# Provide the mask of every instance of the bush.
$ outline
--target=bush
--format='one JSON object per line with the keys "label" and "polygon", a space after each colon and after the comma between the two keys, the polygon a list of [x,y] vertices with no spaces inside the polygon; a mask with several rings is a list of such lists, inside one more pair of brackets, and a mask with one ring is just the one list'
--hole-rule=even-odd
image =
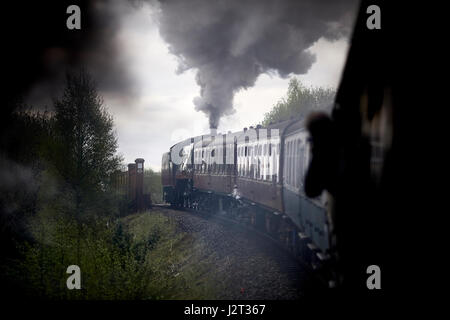
{"label": "bush", "polygon": [[[149,251],[158,239],[154,237],[144,242],[134,242],[119,220],[113,222],[103,219],[94,224],[82,224],[80,230],[76,221],[70,218],[62,216],[57,217],[45,209],[31,224],[32,232],[37,241],[35,243],[25,242],[19,248],[23,258],[15,261],[7,272],[17,280],[25,285],[27,296],[54,299],[138,299],[146,297],[147,287],[151,278],[151,271],[146,260]],[[68,265],[78,265],[81,270],[82,290],[67,290],[66,281],[69,276],[66,272]]]}

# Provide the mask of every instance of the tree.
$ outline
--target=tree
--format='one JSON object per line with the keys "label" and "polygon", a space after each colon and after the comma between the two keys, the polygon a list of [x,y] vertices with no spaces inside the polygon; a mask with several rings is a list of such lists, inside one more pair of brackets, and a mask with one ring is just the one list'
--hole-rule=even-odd
{"label": "tree", "polygon": [[334,101],[335,91],[330,88],[313,87],[309,88],[304,86],[297,78],[292,78],[289,83],[288,91],[286,97],[282,98],[268,113],[266,113],[262,124],[264,126],[293,118],[304,118],[310,111],[317,110],[325,110],[330,109]]}
{"label": "tree", "polygon": [[75,204],[76,215],[79,219],[83,211],[90,205],[98,203],[98,196],[106,191],[111,173],[119,168],[121,160],[116,154],[117,146],[117,139],[114,132],[113,119],[108,113],[98,92],[92,77],[86,71],[82,70],[77,73],[68,73],[66,77],[66,86],[62,98],[54,101],[55,113],[55,132],[57,144],[56,152],[53,156],[58,172],[62,177],[73,189],[75,197]]}

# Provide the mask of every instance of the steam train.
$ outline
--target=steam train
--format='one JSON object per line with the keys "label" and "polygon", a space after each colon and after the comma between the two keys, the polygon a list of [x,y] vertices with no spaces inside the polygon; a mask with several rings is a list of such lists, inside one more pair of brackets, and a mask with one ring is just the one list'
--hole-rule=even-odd
{"label": "steam train", "polygon": [[[414,121],[408,128],[408,116],[416,102],[411,88],[418,86],[408,72],[412,63],[404,57],[413,50],[397,39],[404,34],[402,24],[398,20],[403,12],[390,2],[376,1],[385,12],[384,26],[380,31],[366,28],[367,7],[374,3],[363,0],[360,5],[349,50],[331,114],[316,121],[313,134],[310,122],[306,131],[304,120],[291,120],[271,125],[266,128],[258,127],[224,135],[201,135],[176,144],[162,158],[162,181],[165,200],[175,206],[186,207],[228,215],[274,236],[302,260],[317,270],[330,271],[338,286],[367,294],[367,267],[374,264],[389,271],[393,279],[402,278],[405,268],[398,251],[412,245],[408,242],[416,236],[405,237],[400,231],[406,231],[405,220],[423,220],[409,218],[421,214],[416,207],[418,196],[412,201],[404,201],[417,193],[417,184],[411,181],[417,140],[410,138],[417,132]],[[312,190],[307,186],[313,186],[315,198],[306,197],[304,190]],[[312,150],[308,132],[315,143]],[[396,271],[401,277],[392,276]]]}
{"label": "steam train", "polygon": [[314,199],[308,198],[304,192],[304,181],[311,155],[311,147],[308,134],[304,125],[304,121],[292,119],[265,127],[260,126],[245,128],[242,131],[224,134],[210,134],[191,138],[176,144],[162,157],[162,174],[163,196],[165,201],[176,207],[183,207],[222,214],[270,235],[280,241],[289,250],[315,269],[324,267],[329,257],[330,242],[329,235],[329,220],[327,214],[327,198],[325,193]]}

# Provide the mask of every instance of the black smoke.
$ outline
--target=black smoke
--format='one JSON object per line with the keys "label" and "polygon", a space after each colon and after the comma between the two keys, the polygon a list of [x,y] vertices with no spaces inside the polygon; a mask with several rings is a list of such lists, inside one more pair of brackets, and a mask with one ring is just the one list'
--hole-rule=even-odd
{"label": "black smoke", "polygon": [[282,77],[292,74],[305,74],[315,61],[315,56],[306,50],[322,37],[333,40],[349,35],[358,3],[353,0],[340,1],[332,0],[299,0],[295,1],[283,0],[220,0],[216,1],[206,0],[172,0],[160,2],[160,32],[165,41],[169,43],[171,52],[179,58],[179,73],[191,68],[198,69],[196,80],[201,89],[200,96],[194,99],[195,108],[207,114],[211,128],[217,128],[221,117],[233,113],[233,96],[237,91],[253,86],[260,73],[276,71]]}
{"label": "black smoke", "polygon": [[[58,96],[64,83],[66,72],[83,68],[90,72],[96,80],[100,91],[104,94],[113,94],[124,98],[131,97],[136,94],[133,82],[127,71],[126,64],[120,57],[121,46],[117,39],[117,35],[120,28],[121,16],[135,7],[133,1],[95,0],[90,1],[64,0],[57,1],[16,1],[2,4],[2,38],[3,64],[2,73],[4,81],[7,85],[6,95],[7,104],[3,106],[2,111],[7,113],[14,109],[18,101],[29,103],[36,108],[41,108],[45,105],[51,103],[53,97]],[[66,26],[66,21],[69,16],[66,12],[67,7],[74,4],[81,8],[81,30],[69,30]]]}
{"label": "black smoke", "polygon": [[[2,22],[3,62],[2,75],[7,86],[5,103],[1,110],[8,112],[13,109],[17,100],[23,100],[38,108],[50,104],[52,98],[59,95],[66,71],[82,67],[87,69],[97,81],[100,91],[105,95],[113,95],[122,99],[132,98],[138,93],[134,82],[127,70],[127,64],[120,55],[121,45],[117,37],[121,27],[121,16],[147,2],[159,10],[160,34],[170,46],[171,52],[179,58],[179,73],[191,68],[197,69],[197,82],[201,88],[200,96],[194,99],[195,108],[204,112],[209,116],[211,129],[217,127],[221,116],[233,113],[233,97],[237,91],[253,86],[258,76],[265,72],[275,72],[282,76],[306,73],[316,59],[308,50],[319,38],[336,39],[350,35],[357,0],[299,0],[295,1],[283,0],[190,0],[146,1],[132,0],[124,1],[104,0],[50,1],[11,2],[2,5],[3,13]],[[73,3],[81,7],[81,30],[70,30],[66,29],[67,7]]]}

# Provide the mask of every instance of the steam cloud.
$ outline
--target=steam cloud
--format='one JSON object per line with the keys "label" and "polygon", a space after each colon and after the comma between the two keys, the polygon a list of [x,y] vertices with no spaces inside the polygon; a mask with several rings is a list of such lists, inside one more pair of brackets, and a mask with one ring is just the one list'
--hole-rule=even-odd
{"label": "steam cloud", "polygon": [[211,128],[217,128],[221,117],[233,113],[233,97],[237,91],[251,87],[261,73],[274,71],[284,78],[292,73],[297,74],[305,74],[315,61],[315,56],[307,50],[321,37],[333,40],[349,35],[356,9],[356,0],[337,1],[333,0],[251,0],[247,1],[233,0],[221,0],[217,1],[205,0],[173,0],[160,2],[160,34],[170,46],[170,51],[179,58],[178,73],[195,67],[198,71],[196,80],[201,89],[200,96],[193,101],[197,110],[202,111],[208,116]]}
{"label": "steam cloud", "polygon": [[[124,100],[131,99],[137,94],[135,84],[128,71],[127,61],[120,56],[121,45],[117,36],[121,28],[121,17],[138,7],[133,0],[122,2],[111,0],[82,0],[76,1],[62,0],[58,1],[31,2],[25,5],[19,2],[9,2],[5,10],[7,14],[4,30],[8,30],[3,38],[8,45],[6,50],[7,58],[5,77],[8,81],[8,100],[13,102],[17,100],[23,100],[34,107],[38,108],[51,103],[51,98],[59,95],[64,84],[66,71],[84,68],[93,75],[102,94],[112,95]],[[81,10],[81,30],[69,30],[66,26],[66,20],[69,16],[66,12],[67,6],[77,4]]]}
{"label": "steam cloud", "polygon": [[178,73],[193,68],[198,70],[196,80],[200,88],[200,95],[194,99],[195,108],[209,116],[210,128],[217,128],[221,117],[233,113],[233,97],[237,91],[251,87],[261,73],[275,72],[284,77],[290,74],[305,74],[315,61],[315,56],[307,50],[320,38],[337,39],[350,34],[357,0],[246,0],[130,0],[123,2],[108,0],[76,1],[82,12],[82,30],[75,31],[66,29],[66,8],[74,1],[62,0],[55,3],[29,3],[25,12],[20,3],[12,2],[7,5],[4,30],[14,26],[14,32],[6,32],[4,40],[8,45],[4,77],[8,80],[7,101],[15,101],[16,97],[26,97],[26,101],[35,107],[50,104],[51,98],[58,95],[63,85],[66,70],[84,67],[93,75],[102,94],[129,100],[137,95],[135,83],[128,72],[128,62],[121,58],[118,36],[121,26],[121,17],[145,3],[157,8],[160,34],[169,45],[171,52],[179,58]]}

